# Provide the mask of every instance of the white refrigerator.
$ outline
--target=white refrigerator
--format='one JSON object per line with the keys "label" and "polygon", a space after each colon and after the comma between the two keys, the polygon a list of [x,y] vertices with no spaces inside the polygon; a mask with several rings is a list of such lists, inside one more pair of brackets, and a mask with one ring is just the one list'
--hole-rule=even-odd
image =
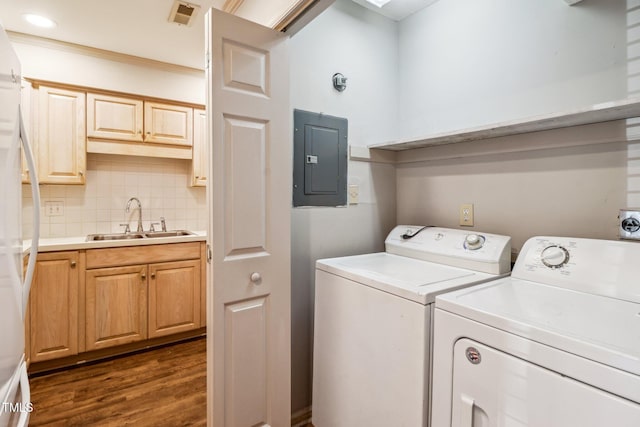
{"label": "white refrigerator", "polygon": [[[30,398],[30,392],[25,361],[24,318],[37,252],[39,228],[39,198],[37,178],[22,119],[20,107],[21,93],[21,69],[20,64],[6,33],[0,23],[0,397],[1,401],[0,414],[0,427],[28,425],[29,415],[33,408]],[[24,152],[32,184],[34,223],[30,258],[26,273],[23,278],[23,256],[22,215],[21,152]]]}

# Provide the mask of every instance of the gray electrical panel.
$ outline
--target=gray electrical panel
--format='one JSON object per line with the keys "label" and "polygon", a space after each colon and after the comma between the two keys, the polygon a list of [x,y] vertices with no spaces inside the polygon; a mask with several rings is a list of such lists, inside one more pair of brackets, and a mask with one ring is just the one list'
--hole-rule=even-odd
{"label": "gray electrical panel", "polygon": [[299,110],[294,110],[294,145],[293,206],[336,206],[347,205],[347,134],[348,124],[347,119]]}

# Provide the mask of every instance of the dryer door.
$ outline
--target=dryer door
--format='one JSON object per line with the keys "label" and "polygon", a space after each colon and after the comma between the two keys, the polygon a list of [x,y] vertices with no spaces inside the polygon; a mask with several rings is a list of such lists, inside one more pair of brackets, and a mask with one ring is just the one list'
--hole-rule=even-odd
{"label": "dryer door", "polygon": [[[625,427],[637,427],[640,419],[640,404],[619,397],[484,345],[468,339],[459,339],[454,348],[452,427],[486,427],[491,426],[565,427],[569,426],[592,427],[610,426]],[[602,365],[602,376],[612,369]]]}

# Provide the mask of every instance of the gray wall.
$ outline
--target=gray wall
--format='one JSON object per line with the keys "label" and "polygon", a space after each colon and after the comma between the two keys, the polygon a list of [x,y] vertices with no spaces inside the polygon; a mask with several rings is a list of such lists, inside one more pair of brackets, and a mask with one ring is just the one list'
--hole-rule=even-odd
{"label": "gray wall", "polygon": [[441,0],[399,22],[399,62],[400,124],[398,137],[413,137],[441,131],[454,130],[565,110],[626,97],[626,0],[585,0],[574,6],[569,6],[562,0]]}
{"label": "gray wall", "polygon": [[[525,1],[497,0],[482,2],[471,0],[440,1],[399,23],[401,134],[415,136],[438,131],[462,129],[547,113],[570,110],[601,102],[624,99],[627,95],[626,1],[585,0],[571,7],[558,0]],[[397,171],[397,221],[458,227],[458,210],[461,203],[473,203],[475,207],[475,225],[472,229],[511,235],[516,251],[530,236],[544,234],[617,239],[616,219],[618,210],[627,204],[627,145],[624,121],[606,126],[590,126],[415,151],[402,157],[411,163],[399,165]],[[418,162],[432,154],[437,160]]]}
{"label": "gray wall", "polygon": [[[627,43],[627,22],[640,11],[637,7],[627,14],[625,1],[584,0],[571,8],[563,0],[441,0],[396,24],[346,0],[339,0],[292,39],[292,107],[349,118],[350,144],[359,146],[506,121],[626,98],[627,94]],[[398,155],[398,166],[350,162],[349,181],[361,185],[361,204],[344,208],[293,209],[292,220],[292,408],[294,412],[310,405],[312,353],[314,262],[319,258],[382,250],[384,235],[397,223],[431,224],[457,228],[459,203],[475,204],[475,230],[512,235],[516,252],[527,238],[538,233],[616,239],[616,212],[627,203],[627,187],[638,180],[638,146],[625,142],[630,132],[624,121],[469,143],[414,150]],[[330,77],[340,71],[349,78],[347,90],[340,94],[331,89]]]}
{"label": "gray wall", "polygon": [[[391,139],[395,132],[396,91],[394,82],[397,75],[397,28],[396,24],[347,0],[338,0],[335,4],[293,37],[290,44],[291,72],[291,107],[348,118],[349,145],[365,145],[374,141],[385,141]],[[339,208],[295,208],[292,212],[292,412],[301,411],[311,405],[312,340],[315,260],[323,258],[378,251],[383,250],[383,240],[395,224],[395,169],[392,165],[349,162],[348,182],[360,186],[360,204]],[[331,79],[335,72],[342,72],[348,79],[348,88],[342,94],[333,89]]]}

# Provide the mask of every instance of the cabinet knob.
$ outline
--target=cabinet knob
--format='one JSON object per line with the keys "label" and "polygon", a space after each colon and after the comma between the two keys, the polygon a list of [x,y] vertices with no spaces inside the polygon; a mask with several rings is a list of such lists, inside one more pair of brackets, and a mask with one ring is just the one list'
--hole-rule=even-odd
{"label": "cabinet knob", "polygon": [[156,277],[155,272],[154,272],[152,273],[151,274],[151,278],[154,279],[155,279],[155,275]]}
{"label": "cabinet knob", "polygon": [[82,175],[83,177],[84,173],[83,171],[79,171],[78,173],[81,177]]}
{"label": "cabinet knob", "polygon": [[75,260],[71,260],[73,261],[70,261],[70,266],[71,268],[75,268],[77,264]]}
{"label": "cabinet knob", "polygon": [[146,273],[144,272],[142,274],[141,272],[141,277],[144,281],[146,278]]}

